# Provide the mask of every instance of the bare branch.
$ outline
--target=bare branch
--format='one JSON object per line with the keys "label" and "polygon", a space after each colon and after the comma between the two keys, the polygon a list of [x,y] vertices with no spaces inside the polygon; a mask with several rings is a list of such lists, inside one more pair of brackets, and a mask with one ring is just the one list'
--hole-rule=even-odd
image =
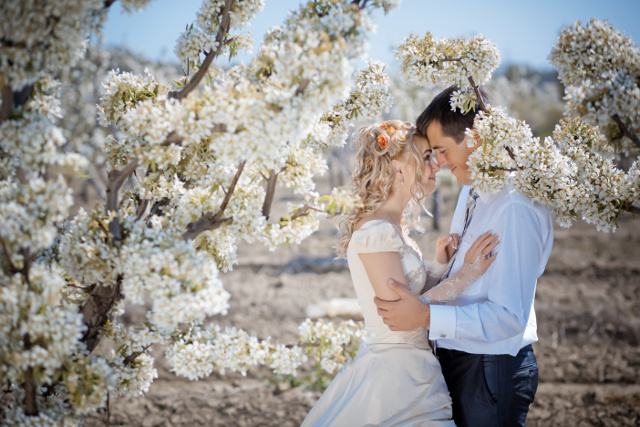
{"label": "bare branch", "polygon": [[[106,190],[106,197],[105,210],[108,215],[112,211],[117,212],[119,201],[119,191],[126,180],[138,166],[139,160],[136,158],[120,170],[115,169],[109,172],[108,177],[108,182]],[[121,233],[121,226],[116,214],[116,216],[109,222],[109,232],[115,242],[120,242],[122,238]]]}
{"label": "bare branch", "polygon": [[[26,409],[25,410],[25,414],[29,416],[34,416],[38,415],[38,410],[36,396],[36,392],[37,388],[34,376],[33,367],[29,366],[25,372],[25,382],[24,386],[25,392],[25,396],[24,401]],[[24,346],[25,350],[29,350],[31,347],[30,337],[28,333],[24,335]]]}
{"label": "bare branch", "polygon": [[6,83],[2,92],[2,104],[0,108],[0,123],[6,120],[10,117],[13,104],[13,93],[11,87]]}
{"label": "bare branch", "polygon": [[221,20],[221,24],[216,37],[217,47],[215,50],[211,50],[206,56],[201,66],[193,77],[189,81],[179,92],[173,91],[169,93],[169,97],[177,99],[183,99],[196,88],[205,75],[209,67],[213,61],[222,51],[224,44],[223,42],[229,30],[231,17],[230,13],[235,0],[226,0],[224,8],[222,12]]}
{"label": "bare branch", "polygon": [[149,199],[143,199],[140,204],[138,208],[136,217],[136,221],[140,220],[144,215],[146,212],[147,208],[149,204]]}
{"label": "bare branch", "polygon": [[234,219],[231,217],[216,217],[216,214],[211,213],[207,213],[197,220],[187,225],[187,230],[182,236],[184,241],[190,241],[196,238],[205,231],[215,230],[225,223]]}
{"label": "bare branch", "polygon": [[278,173],[272,171],[267,179],[267,188],[265,197],[262,208],[262,215],[268,220],[270,215],[271,207],[274,199],[275,191],[277,180]]}
{"label": "bare branch", "polygon": [[469,75],[468,79],[470,83],[473,88],[474,92],[476,95],[477,101],[480,106],[482,110],[486,110],[487,108],[483,98],[480,92],[479,88],[475,83],[472,77],[470,76]]}
{"label": "bare branch", "polygon": [[447,58],[439,59],[436,61],[431,61],[432,63],[443,62],[461,62],[462,58],[463,57],[460,57],[456,58]]}
{"label": "bare branch", "polygon": [[289,221],[293,221],[298,218],[308,215],[311,210],[319,212],[323,212],[323,211],[317,208],[311,206],[307,204],[305,204],[294,214],[290,217]]}
{"label": "bare branch", "polygon": [[184,138],[174,131],[172,131],[172,132],[168,134],[165,140],[161,145],[162,146],[168,146],[172,144],[180,144],[183,142]]}
{"label": "bare branch", "polygon": [[113,170],[108,173],[108,182],[106,192],[107,201],[105,207],[106,212],[117,211],[119,200],[119,190],[127,179],[139,165],[139,160],[136,158],[119,170]]}
{"label": "bare branch", "polygon": [[187,241],[192,240],[199,236],[202,232],[215,229],[224,223],[234,219],[231,217],[223,217],[224,212],[234,191],[241,174],[246,163],[246,161],[241,162],[235,175],[229,187],[226,191],[225,197],[222,202],[218,210],[215,214],[211,213],[207,213],[197,220],[188,224],[186,228],[188,230],[182,235],[183,239]]}
{"label": "bare branch", "polygon": [[298,96],[304,93],[311,81],[312,80],[306,79],[299,84],[297,90],[296,88],[295,96]]}
{"label": "bare branch", "polygon": [[4,256],[9,266],[11,274],[13,274],[19,271],[12,262],[11,259],[6,243],[2,238],[0,235],[0,243],[2,244],[2,248]]}
{"label": "bare branch", "polygon": [[81,341],[85,343],[90,354],[93,351],[101,340],[101,333],[107,321],[110,320],[113,307],[116,303],[124,298],[121,292],[122,284],[122,276],[120,275],[116,278],[116,282],[110,285],[96,284],[93,288],[80,312],[83,316],[83,322],[88,327]]}
{"label": "bare branch", "polygon": [[628,129],[618,114],[615,114],[611,117],[618,126],[623,135],[627,136],[627,137],[639,147],[640,147],[640,139],[632,132]]}
{"label": "bare branch", "polygon": [[246,161],[241,162],[235,175],[231,183],[228,191],[220,207],[219,211],[219,215],[222,216],[222,214],[226,208],[234,191],[240,176],[246,163]]}
{"label": "bare branch", "polygon": [[151,347],[151,344],[148,345],[143,347],[144,348],[140,351],[135,352],[125,358],[123,362],[123,365],[128,365],[132,363],[138,356],[144,353],[147,349]]}

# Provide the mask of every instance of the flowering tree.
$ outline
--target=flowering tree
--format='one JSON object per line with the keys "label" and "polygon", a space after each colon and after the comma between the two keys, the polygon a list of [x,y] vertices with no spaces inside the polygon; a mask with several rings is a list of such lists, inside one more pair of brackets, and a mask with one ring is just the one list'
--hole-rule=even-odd
{"label": "flowering tree", "polygon": [[[260,340],[243,331],[202,325],[209,316],[226,313],[229,297],[218,274],[237,264],[236,241],[262,242],[271,249],[300,242],[317,228],[317,215],[339,213],[353,205],[354,199],[337,191],[322,197],[315,192],[313,177],[326,171],[322,149],[343,144],[346,130],[355,118],[376,115],[390,104],[384,65],[373,63],[353,77],[353,64],[363,54],[373,8],[391,9],[396,2],[388,0],[312,0],[292,12],[282,27],[270,30],[252,63],[225,70],[214,65],[214,58],[232,55],[251,44],[243,29],[264,4],[260,0],[205,0],[194,23],[180,36],[175,50],[188,73],[174,86],[166,85],[148,72],[142,75],[112,71],[102,85],[98,115],[102,125],[115,129],[114,137],[105,140],[102,147],[109,165],[104,204],[67,220],[74,197],[62,174],[80,174],[88,169],[87,152],[73,151],[83,145],[67,141],[58,121],[62,113],[59,82],[54,78],[82,57],[88,34],[99,26],[113,0],[7,1],[0,4],[0,89],[0,213],[2,254],[0,288],[0,382],[8,385],[15,399],[4,414],[9,425],[37,424],[74,425],[82,415],[104,406],[109,397],[140,395],[157,375],[148,348],[158,343],[167,345],[166,355],[176,374],[196,379],[225,368],[244,372],[251,366],[266,364],[277,373],[292,374],[314,348],[320,351],[320,368],[334,372],[348,360],[362,333],[352,321],[339,325],[305,322],[300,326],[301,345],[285,346]],[[302,201],[280,219],[271,218],[271,207],[278,185],[290,186]],[[118,320],[125,310],[124,301],[149,307],[142,324],[126,326]],[[95,349],[102,340],[113,341],[113,352],[102,354]],[[148,1],[123,0],[126,9],[141,9]]]}
{"label": "flowering tree", "polygon": [[639,153],[640,144],[637,137],[640,108],[640,49],[607,23],[594,20],[584,26],[579,22],[562,32],[550,56],[566,87],[567,115],[556,127],[552,136],[544,139],[534,138],[528,125],[509,116],[499,107],[486,105],[478,87],[488,82],[499,61],[497,46],[480,36],[469,39],[436,39],[429,33],[422,39],[412,35],[403,42],[398,52],[405,78],[424,86],[457,84],[460,89],[452,94],[451,107],[466,113],[480,104],[484,109],[476,117],[473,130],[468,130],[471,145],[480,140],[481,146],[468,158],[474,186],[488,192],[500,191],[509,176],[515,187],[533,200],[550,206],[558,223],[568,228],[579,215],[585,221],[595,224],[598,230],[616,230],[619,216],[628,212],[640,212],[640,161],[636,160],[627,172],[616,167],[614,160],[614,148],[623,153]]}

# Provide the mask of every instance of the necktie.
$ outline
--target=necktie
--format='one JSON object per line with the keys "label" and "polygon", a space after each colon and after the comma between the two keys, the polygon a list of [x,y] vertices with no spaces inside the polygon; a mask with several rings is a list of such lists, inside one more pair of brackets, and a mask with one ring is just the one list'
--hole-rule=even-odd
{"label": "necktie", "polygon": [[[462,233],[460,236],[460,243],[466,232],[468,227],[471,220],[472,215],[476,205],[476,201],[478,196],[474,189],[471,189],[467,198],[466,205],[465,219]],[[457,248],[449,261],[448,266],[445,273],[442,277],[443,280],[448,277],[450,273],[457,254]]]}

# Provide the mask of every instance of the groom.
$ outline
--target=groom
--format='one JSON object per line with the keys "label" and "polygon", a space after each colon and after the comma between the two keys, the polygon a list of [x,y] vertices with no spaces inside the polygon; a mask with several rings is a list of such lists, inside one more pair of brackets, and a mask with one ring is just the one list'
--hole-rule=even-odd
{"label": "groom", "polygon": [[392,302],[376,299],[379,313],[391,330],[409,330],[422,326],[429,326],[429,338],[436,342],[436,352],[453,401],[453,418],[458,426],[523,426],[538,385],[538,366],[530,343],[537,341],[534,299],[537,279],[543,272],[552,248],[553,238],[552,220],[548,208],[533,202],[508,184],[496,195],[473,190],[467,162],[470,155],[480,144],[467,145],[471,137],[465,135],[465,129],[472,128],[477,109],[464,115],[458,110],[452,112],[449,101],[455,87],[450,87],[439,94],[417,119],[418,131],[426,136],[441,168],[447,165],[462,187],[450,231],[461,236],[450,273],[454,273],[462,266],[467,250],[479,235],[490,229],[500,238],[497,258],[484,275],[471,285],[451,306],[427,305],[398,283],[390,281],[390,286],[399,293],[400,299]]}

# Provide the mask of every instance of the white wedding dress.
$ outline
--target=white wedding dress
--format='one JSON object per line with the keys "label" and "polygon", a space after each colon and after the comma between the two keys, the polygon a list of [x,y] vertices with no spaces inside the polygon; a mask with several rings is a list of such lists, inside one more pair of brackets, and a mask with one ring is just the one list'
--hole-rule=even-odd
{"label": "white wedding dress", "polygon": [[[358,253],[398,252],[409,286],[414,294],[419,294],[424,287],[429,270],[414,242],[404,235],[401,230],[387,221],[370,220],[353,233],[347,252],[347,259],[353,282],[369,336],[361,346],[354,361],[338,374],[304,420],[302,426],[454,426],[452,419],[451,399],[438,361],[431,351],[426,328],[419,328],[408,332],[392,331],[383,323],[374,303],[375,294]],[[445,302],[453,299],[469,284],[453,277],[425,294],[435,302]],[[433,283],[437,283],[442,271],[432,273]]]}

